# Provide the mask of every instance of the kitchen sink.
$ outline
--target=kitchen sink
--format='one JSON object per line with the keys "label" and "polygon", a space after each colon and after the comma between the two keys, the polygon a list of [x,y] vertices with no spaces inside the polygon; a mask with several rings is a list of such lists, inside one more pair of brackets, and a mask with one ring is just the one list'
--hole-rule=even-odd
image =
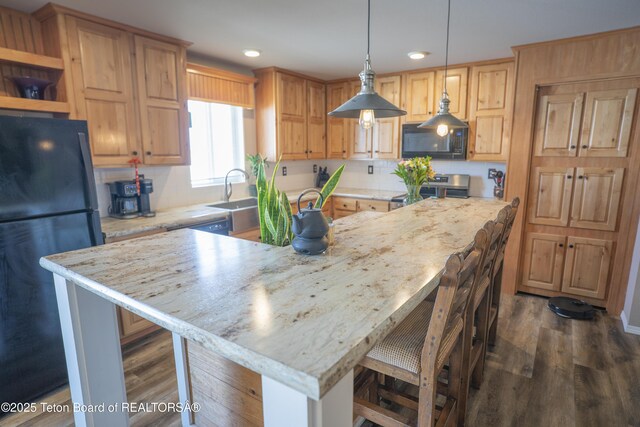
{"label": "kitchen sink", "polygon": [[207,206],[228,212],[231,220],[231,232],[240,232],[259,227],[259,222],[257,204],[257,198],[253,198],[253,197],[226,202],[220,202],[208,205]]}

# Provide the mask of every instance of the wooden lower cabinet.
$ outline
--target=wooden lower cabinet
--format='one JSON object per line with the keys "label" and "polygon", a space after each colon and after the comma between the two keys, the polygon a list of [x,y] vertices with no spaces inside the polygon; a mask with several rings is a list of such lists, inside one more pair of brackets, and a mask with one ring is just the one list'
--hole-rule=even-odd
{"label": "wooden lower cabinet", "polygon": [[258,228],[254,228],[254,229],[242,231],[242,232],[235,233],[235,232],[230,233],[230,236],[237,238],[256,242],[260,242],[260,229]]}
{"label": "wooden lower cabinet", "polygon": [[159,326],[121,307],[117,307],[119,326],[120,324],[120,340],[123,345],[136,340],[161,328]]}
{"label": "wooden lower cabinet", "polygon": [[526,287],[558,292],[600,300],[605,299],[610,273],[610,263],[612,258],[613,242],[609,240],[578,237],[541,233],[527,233],[526,237],[522,278],[522,284]]}
{"label": "wooden lower cabinet", "polygon": [[567,237],[567,250],[562,285],[562,292],[599,299],[603,299],[605,297],[609,276],[609,268],[612,255],[613,242],[609,240],[573,237]]}

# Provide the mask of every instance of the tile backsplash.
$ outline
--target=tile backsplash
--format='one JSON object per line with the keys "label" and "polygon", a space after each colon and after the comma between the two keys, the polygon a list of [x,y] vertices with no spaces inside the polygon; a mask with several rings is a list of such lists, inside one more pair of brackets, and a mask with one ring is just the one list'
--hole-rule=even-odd
{"label": "tile backsplash", "polygon": [[[282,190],[295,190],[313,186],[315,182],[314,164],[327,168],[330,174],[343,163],[347,164],[339,186],[353,188],[364,188],[397,191],[401,195],[405,190],[404,183],[392,173],[397,161],[387,161],[379,160],[371,161],[309,160],[307,161],[282,161],[276,176],[277,185]],[[223,185],[191,188],[189,166],[157,166],[140,168],[139,172],[147,178],[153,179],[154,191],[150,197],[152,208],[160,210],[175,207],[219,201],[223,199]],[[478,197],[493,197],[493,181],[487,178],[488,168],[494,168],[506,172],[505,164],[462,161],[445,161],[433,160],[433,167],[437,173],[458,173],[471,175],[470,195]],[[117,180],[132,179],[134,175],[132,167],[121,169],[96,169],[94,173],[98,192],[98,199],[101,216],[107,216],[110,199],[107,183]],[[247,184],[234,184],[234,197],[248,197]],[[287,176],[282,176],[282,166],[287,166]],[[369,175],[367,171],[369,165],[373,165],[373,174]],[[274,164],[270,162],[269,175],[273,170]]]}

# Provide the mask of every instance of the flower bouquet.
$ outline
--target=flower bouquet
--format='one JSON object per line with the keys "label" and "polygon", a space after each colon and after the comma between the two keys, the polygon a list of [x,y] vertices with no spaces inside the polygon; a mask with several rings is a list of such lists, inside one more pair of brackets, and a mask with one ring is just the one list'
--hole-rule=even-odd
{"label": "flower bouquet", "polygon": [[423,184],[436,175],[431,165],[431,157],[427,156],[425,157],[417,157],[407,160],[401,161],[397,166],[393,173],[403,180],[407,188],[407,195],[404,201],[405,205],[415,203],[423,199],[420,193],[420,190]]}

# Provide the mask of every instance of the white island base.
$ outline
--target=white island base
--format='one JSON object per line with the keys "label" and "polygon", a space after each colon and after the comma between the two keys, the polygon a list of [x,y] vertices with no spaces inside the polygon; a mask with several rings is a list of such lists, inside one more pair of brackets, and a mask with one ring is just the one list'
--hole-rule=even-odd
{"label": "white island base", "polygon": [[[129,426],[129,413],[124,409],[128,403],[126,392],[115,304],[54,274],[55,285],[63,336],[71,395],[74,405],[86,410],[74,412],[75,425],[79,427],[90,426],[100,427]],[[311,399],[304,394],[266,376],[262,375],[262,390],[263,418],[265,427],[297,426],[303,427],[350,426],[353,421],[353,371],[351,370],[319,400]],[[174,332],[173,339],[179,398],[183,407],[192,407],[192,403],[205,404],[207,402],[195,402],[191,395],[187,349],[187,340]],[[197,414],[186,410],[181,413],[182,426],[196,425]]]}

